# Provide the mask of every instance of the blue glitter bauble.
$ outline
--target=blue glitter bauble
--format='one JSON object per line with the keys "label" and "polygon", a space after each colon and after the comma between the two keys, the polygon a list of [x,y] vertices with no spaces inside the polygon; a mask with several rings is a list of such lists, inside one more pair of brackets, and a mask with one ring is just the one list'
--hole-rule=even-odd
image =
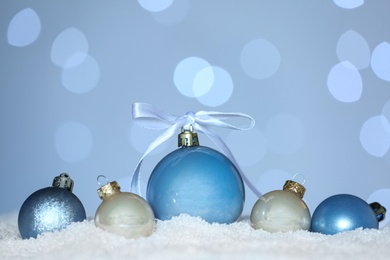
{"label": "blue glitter bauble", "polygon": [[50,232],[63,229],[73,222],[82,221],[86,219],[85,209],[79,199],[70,191],[63,188],[53,187],[48,187],[39,190],[30,195],[23,204],[19,212],[18,221],[19,230],[23,239],[32,237],[36,238],[40,234],[46,232]]}
{"label": "blue glitter bauble", "polygon": [[208,222],[231,223],[237,220],[240,216],[243,210],[245,195],[243,182],[239,172],[232,162],[223,154],[211,148],[200,146],[188,146],[174,151],[161,160],[154,169],[149,180],[147,190],[147,199],[153,210],[157,218],[161,220],[167,220],[184,213],[193,216],[199,216]]}
{"label": "blue glitter bauble", "polygon": [[370,205],[363,200],[355,196],[347,194],[340,194],[332,196],[321,202],[312,215],[311,230],[313,232],[318,232],[324,234],[335,234],[340,232],[353,230],[357,228],[369,228],[378,229],[379,224],[376,215]]}

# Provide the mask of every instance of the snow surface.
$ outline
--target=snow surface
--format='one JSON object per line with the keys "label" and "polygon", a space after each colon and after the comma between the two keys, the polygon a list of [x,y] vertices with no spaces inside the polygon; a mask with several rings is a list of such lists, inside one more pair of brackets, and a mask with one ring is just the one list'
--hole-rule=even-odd
{"label": "snow surface", "polygon": [[274,259],[390,259],[390,227],[386,227],[380,230],[359,229],[333,235],[325,235],[303,231],[280,233],[271,233],[261,230],[255,230],[250,226],[247,217],[233,224],[210,224],[199,218],[183,215],[168,221],[157,221],[154,233],[149,237],[134,239],[128,239],[102,230],[96,227],[91,219],[78,223],[74,223],[64,230],[43,234],[35,238],[23,240],[19,235],[16,215],[1,215],[0,220],[0,259],[132,259]]}

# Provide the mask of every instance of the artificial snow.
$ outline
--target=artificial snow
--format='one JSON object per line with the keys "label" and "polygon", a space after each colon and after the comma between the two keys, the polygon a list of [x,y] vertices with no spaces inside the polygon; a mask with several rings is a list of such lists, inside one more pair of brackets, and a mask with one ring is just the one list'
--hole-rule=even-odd
{"label": "artificial snow", "polygon": [[23,240],[19,234],[16,215],[2,215],[0,219],[0,259],[116,259],[237,259],[358,259],[390,259],[390,226],[379,230],[367,229],[359,229],[332,235],[326,235],[304,231],[299,231],[283,233],[271,233],[261,230],[254,230],[246,217],[232,224],[210,224],[199,218],[182,215],[167,221],[157,221],[155,231],[151,236],[134,239],[127,239],[123,237],[97,228],[91,219],[72,224],[64,230],[42,234],[37,237]]}

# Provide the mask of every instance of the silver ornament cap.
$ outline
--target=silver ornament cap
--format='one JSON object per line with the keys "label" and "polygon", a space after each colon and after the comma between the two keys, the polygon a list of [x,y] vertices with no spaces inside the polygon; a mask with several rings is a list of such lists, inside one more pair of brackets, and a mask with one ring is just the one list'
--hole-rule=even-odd
{"label": "silver ornament cap", "polygon": [[66,190],[71,191],[73,190],[74,183],[73,181],[67,173],[61,173],[60,175],[55,177],[53,181],[52,186],[55,187],[66,189]]}

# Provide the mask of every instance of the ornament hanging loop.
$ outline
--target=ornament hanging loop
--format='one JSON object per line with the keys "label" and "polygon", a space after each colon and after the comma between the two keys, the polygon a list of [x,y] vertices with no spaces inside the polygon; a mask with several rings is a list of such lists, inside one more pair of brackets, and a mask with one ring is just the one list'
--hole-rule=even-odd
{"label": "ornament hanging loop", "polygon": [[192,111],[190,111],[186,113],[186,117],[187,117],[189,122],[187,122],[189,123],[183,126],[184,130],[188,130],[192,131],[192,126],[196,121],[196,114]]}
{"label": "ornament hanging loop", "polygon": [[[101,175],[97,176],[97,182],[100,187],[104,186],[109,183],[109,179],[104,175]],[[100,179],[104,178],[106,182],[105,184],[102,184],[100,180]]]}
{"label": "ornament hanging loop", "polygon": [[304,175],[300,173],[296,173],[295,175],[294,173],[292,180],[295,180],[293,181],[298,182],[296,179],[297,176],[301,176],[303,178],[302,182],[299,183],[302,185],[304,185],[306,180]]}

